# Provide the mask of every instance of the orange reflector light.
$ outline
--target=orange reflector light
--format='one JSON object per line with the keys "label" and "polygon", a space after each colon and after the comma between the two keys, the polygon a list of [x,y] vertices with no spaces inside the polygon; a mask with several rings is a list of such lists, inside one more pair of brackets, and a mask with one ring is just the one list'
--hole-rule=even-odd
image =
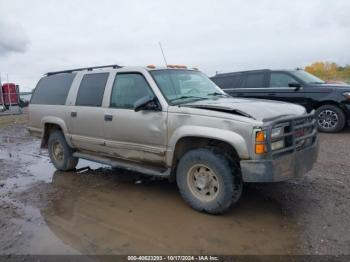
{"label": "orange reflector light", "polygon": [[265,140],[265,132],[263,131],[258,131],[256,134],[256,142],[264,142]]}
{"label": "orange reflector light", "polygon": [[151,68],[152,69],[156,68],[155,65],[147,65],[147,68]]}
{"label": "orange reflector light", "polygon": [[167,65],[168,68],[175,68],[175,66],[173,65]]}
{"label": "orange reflector light", "polygon": [[256,140],[255,149],[255,153],[258,154],[263,154],[267,152],[266,146],[265,143],[266,136],[264,131],[259,131],[255,133],[257,134],[256,135],[255,142]]}
{"label": "orange reflector light", "polygon": [[264,144],[256,144],[255,147],[255,153],[258,154],[262,154],[266,153],[266,145]]}

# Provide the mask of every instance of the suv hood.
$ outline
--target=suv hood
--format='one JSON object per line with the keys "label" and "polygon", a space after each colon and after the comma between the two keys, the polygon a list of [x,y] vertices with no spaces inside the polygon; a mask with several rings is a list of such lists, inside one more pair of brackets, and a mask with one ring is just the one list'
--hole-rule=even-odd
{"label": "suv hood", "polygon": [[350,85],[336,84],[328,84],[324,83],[326,84],[311,85],[314,87],[319,87],[331,90],[344,92],[345,91],[350,91]]}
{"label": "suv hood", "polygon": [[323,84],[319,84],[314,86],[320,86],[325,87],[336,88],[345,89],[343,88],[350,89],[350,85],[344,84],[337,84],[329,83],[325,83]]}
{"label": "suv hood", "polygon": [[268,121],[274,120],[281,117],[290,116],[297,116],[306,113],[306,111],[304,107],[294,104],[277,101],[257,99],[224,98],[217,98],[219,99],[204,100],[183,104],[180,106],[187,107],[191,107],[230,113],[252,118],[263,122]]}

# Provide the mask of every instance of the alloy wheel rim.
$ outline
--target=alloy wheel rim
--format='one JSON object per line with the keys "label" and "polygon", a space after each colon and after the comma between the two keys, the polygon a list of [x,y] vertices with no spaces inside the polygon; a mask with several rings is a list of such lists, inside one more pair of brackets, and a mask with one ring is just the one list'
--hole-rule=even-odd
{"label": "alloy wheel rim", "polygon": [[338,117],[337,113],[332,110],[327,109],[320,112],[318,116],[318,124],[322,127],[326,129],[334,128],[338,123]]}
{"label": "alloy wheel rim", "polygon": [[187,173],[187,182],[192,194],[196,196],[199,200],[208,202],[214,200],[217,196],[219,192],[219,184],[218,177],[212,169],[205,165],[200,164],[196,164],[190,168],[190,169]]}

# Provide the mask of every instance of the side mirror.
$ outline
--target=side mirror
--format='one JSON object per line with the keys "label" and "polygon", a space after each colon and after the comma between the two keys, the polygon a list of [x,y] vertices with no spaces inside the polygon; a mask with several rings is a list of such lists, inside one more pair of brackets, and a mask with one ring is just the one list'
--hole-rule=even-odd
{"label": "side mirror", "polygon": [[134,104],[134,111],[137,112],[143,110],[147,110],[160,111],[161,109],[159,103],[155,97],[147,96],[137,100]]}
{"label": "side mirror", "polygon": [[301,88],[301,84],[296,82],[294,83],[289,83],[288,86],[290,87],[294,87],[295,89],[295,91],[297,91]]}

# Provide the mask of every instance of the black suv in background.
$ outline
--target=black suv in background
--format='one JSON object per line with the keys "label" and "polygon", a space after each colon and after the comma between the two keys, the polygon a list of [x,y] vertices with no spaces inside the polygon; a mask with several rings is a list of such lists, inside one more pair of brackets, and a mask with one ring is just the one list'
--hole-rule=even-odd
{"label": "black suv in background", "polygon": [[217,74],[211,78],[214,82],[226,92],[232,96],[241,97],[257,98],[284,101],[299,104],[305,107],[309,113],[315,108],[316,112],[317,122],[319,130],[325,132],[336,132],[341,130],[348,124],[350,124],[350,85],[344,85],[327,84],[323,81],[315,76],[299,69],[293,70],[270,70],[266,69],[262,70],[247,71]]}

